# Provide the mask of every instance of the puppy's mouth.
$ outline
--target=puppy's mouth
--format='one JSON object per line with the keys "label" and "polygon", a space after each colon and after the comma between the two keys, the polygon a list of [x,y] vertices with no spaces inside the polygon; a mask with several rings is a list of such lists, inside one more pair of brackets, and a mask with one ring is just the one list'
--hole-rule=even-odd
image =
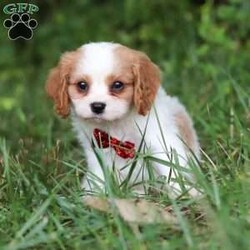
{"label": "puppy's mouth", "polygon": [[92,123],[99,123],[97,124],[103,123],[107,123],[114,122],[118,120],[119,120],[119,118],[115,119],[110,119],[104,116],[106,115],[103,114],[99,114],[101,115],[94,115],[87,117],[84,118],[84,120],[86,120]]}
{"label": "puppy's mouth", "polygon": [[106,120],[101,117],[94,117],[96,118],[92,118],[92,122],[93,121],[97,123],[101,123],[106,121],[108,120]]}
{"label": "puppy's mouth", "polygon": [[97,115],[93,115],[89,117],[88,117],[84,119],[92,122],[94,122],[99,123],[109,121],[106,119],[105,118],[103,114],[99,114]]}

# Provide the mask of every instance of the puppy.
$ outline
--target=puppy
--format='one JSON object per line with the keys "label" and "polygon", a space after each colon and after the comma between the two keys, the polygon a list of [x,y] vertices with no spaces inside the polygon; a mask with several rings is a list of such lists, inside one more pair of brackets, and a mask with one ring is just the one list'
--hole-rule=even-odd
{"label": "puppy", "polygon": [[[85,192],[105,190],[105,174],[108,170],[115,173],[120,183],[129,182],[138,193],[145,193],[146,189],[142,182],[147,183],[151,175],[165,183],[164,187],[173,195],[180,195],[182,188],[176,179],[180,175],[192,181],[192,175],[185,171],[180,171],[183,167],[187,169],[191,159],[200,159],[199,144],[192,122],[184,107],[176,98],[168,96],[160,85],[160,70],[144,53],[134,50],[119,44],[106,42],[88,43],[74,51],[64,53],[56,67],[51,70],[46,83],[46,90],[49,96],[53,99],[56,112],[62,117],[71,116],[73,127],[84,150],[88,166],[88,170],[82,183]],[[194,189],[189,189],[191,195],[196,193]]]}

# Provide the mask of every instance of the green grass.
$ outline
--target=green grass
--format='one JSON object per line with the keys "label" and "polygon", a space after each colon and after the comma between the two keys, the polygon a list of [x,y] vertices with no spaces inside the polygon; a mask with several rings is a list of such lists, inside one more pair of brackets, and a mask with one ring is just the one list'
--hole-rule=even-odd
{"label": "green grass", "polygon": [[[250,45],[248,37],[250,32],[249,5],[248,1],[232,1],[227,5],[213,5],[211,0],[200,6],[188,1],[149,1],[144,9],[145,1],[127,1],[109,1],[103,4],[99,1],[83,1],[70,6],[66,0],[59,4],[45,1],[38,3],[40,11],[36,16],[39,24],[31,41],[10,41],[7,37],[7,31],[0,25],[1,36],[0,45],[0,185],[0,249],[206,249],[250,249],[250,243],[250,79],[249,69],[250,53]],[[163,194],[144,197],[158,203],[164,207],[171,207],[180,224],[177,228],[164,224],[141,225],[139,235],[115,213],[107,214],[90,209],[83,204],[80,183],[86,166],[82,150],[70,128],[70,120],[61,120],[53,114],[52,104],[44,94],[44,84],[48,71],[56,62],[63,51],[73,49],[90,40],[94,41],[109,40],[120,42],[137,49],[146,51],[154,61],[159,64],[163,72],[164,84],[169,94],[178,96],[188,109],[195,123],[203,151],[201,166],[201,172],[193,170],[197,179],[196,185],[204,192],[203,197],[197,200],[185,197],[173,201]],[[114,187],[116,197],[132,197],[128,189],[120,192]],[[7,17],[1,15],[1,23]]]}

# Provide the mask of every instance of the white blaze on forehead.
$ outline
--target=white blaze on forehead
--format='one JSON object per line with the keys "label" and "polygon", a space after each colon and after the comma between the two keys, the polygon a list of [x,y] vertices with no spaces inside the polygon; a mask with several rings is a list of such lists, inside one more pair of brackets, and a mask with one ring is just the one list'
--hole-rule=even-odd
{"label": "white blaze on forehead", "polygon": [[84,74],[90,78],[90,87],[87,99],[97,101],[99,97],[101,101],[105,101],[108,97],[108,93],[109,91],[106,82],[107,77],[114,72],[115,65],[115,61],[114,50],[119,44],[110,43],[106,42],[102,42],[98,43],[90,43],[82,46],[80,49],[81,56],[76,66],[76,74],[79,78],[83,77],[84,80]]}
{"label": "white blaze on forehead", "polygon": [[80,48],[82,55],[77,66],[77,71],[81,73],[86,74],[90,76],[94,82],[99,80],[103,80],[103,78],[112,73],[114,69],[115,66],[114,61],[114,55],[113,50],[120,45],[112,43],[103,42],[99,43],[91,43],[84,45]]}

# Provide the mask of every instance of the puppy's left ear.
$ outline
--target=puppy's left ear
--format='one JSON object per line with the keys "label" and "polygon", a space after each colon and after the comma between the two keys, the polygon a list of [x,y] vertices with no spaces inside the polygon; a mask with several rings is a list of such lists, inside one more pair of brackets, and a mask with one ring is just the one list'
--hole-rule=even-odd
{"label": "puppy's left ear", "polygon": [[155,99],[158,89],[160,85],[160,71],[158,67],[143,53],[139,52],[136,52],[137,56],[136,64],[134,64],[133,71],[135,76],[134,99],[134,104],[136,108],[138,113],[145,116],[150,110],[153,103]]}

